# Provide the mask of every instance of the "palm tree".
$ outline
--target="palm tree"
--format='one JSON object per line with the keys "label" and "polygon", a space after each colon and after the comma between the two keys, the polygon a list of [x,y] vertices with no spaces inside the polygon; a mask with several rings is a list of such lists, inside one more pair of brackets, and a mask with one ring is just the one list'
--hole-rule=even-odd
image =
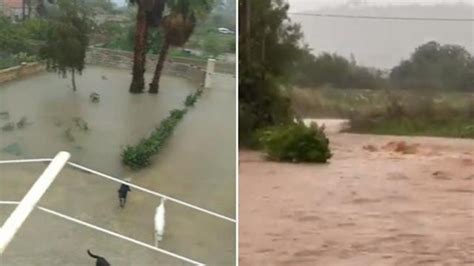
{"label": "palm tree", "polygon": [[144,89],[144,77],[146,58],[146,47],[148,30],[149,26],[158,26],[160,22],[166,0],[130,0],[130,4],[137,4],[138,10],[136,20],[135,43],[134,49],[133,72],[132,82],[130,86],[130,93],[141,93]]}
{"label": "palm tree", "polygon": [[214,0],[167,0],[166,4],[170,11],[169,15],[163,18],[162,25],[164,33],[164,42],[162,46],[152,82],[149,85],[149,93],[158,93],[159,86],[159,82],[166,57],[171,46],[183,46],[189,39],[193,32],[196,25],[197,18],[203,18],[212,8]]}

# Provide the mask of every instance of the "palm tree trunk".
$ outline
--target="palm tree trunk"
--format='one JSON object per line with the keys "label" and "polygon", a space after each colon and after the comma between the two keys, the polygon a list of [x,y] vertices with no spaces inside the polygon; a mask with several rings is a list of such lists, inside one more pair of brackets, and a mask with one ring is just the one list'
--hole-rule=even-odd
{"label": "palm tree trunk", "polygon": [[23,0],[22,3],[22,19],[23,21],[26,20],[26,0]]}
{"label": "palm tree trunk", "polygon": [[147,41],[148,25],[146,17],[146,13],[143,6],[139,5],[136,21],[135,45],[134,50],[134,54],[133,73],[132,82],[130,86],[130,93],[142,93],[144,89],[145,84],[144,79],[145,66],[146,60],[146,45]]}
{"label": "palm tree trunk", "polygon": [[27,0],[27,5],[28,11],[27,18],[30,19],[32,14],[32,5],[31,0]]}
{"label": "palm tree trunk", "polygon": [[73,91],[76,91],[76,87],[75,76],[75,71],[76,70],[72,69],[72,76],[71,74],[72,79],[72,83]]}
{"label": "palm tree trunk", "polygon": [[165,60],[170,47],[170,43],[168,38],[165,38],[165,40],[161,49],[158,62],[157,61],[157,65],[155,69],[154,76],[152,81],[149,85],[149,93],[158,93],[159,87],[159,83],[162,72],[164,65]]}

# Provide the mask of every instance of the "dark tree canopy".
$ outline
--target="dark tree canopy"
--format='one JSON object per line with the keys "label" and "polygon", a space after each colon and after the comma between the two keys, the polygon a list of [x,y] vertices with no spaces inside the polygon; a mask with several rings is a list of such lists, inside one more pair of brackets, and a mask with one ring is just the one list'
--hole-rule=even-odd
{"label": "dark tree canopy", "polygon": [[357,64],[354,58],[350,61],[343,57],[336,54],[323,53],[317,56],[313,55],[310,49],[306,48],[301,51],[302,55],[296,66],[295,71],[294,83],[299,86],[311,88],[328,85],[337,88],[341,88],[346,89],[350,88],[363,89],[377,89],[383,87],[385,82],[380,71],[357,65]]}
{"label": "dark tree canopy", "polygon": [[433,41],[420,46],[415,51],[409,59],[403,61],[396,67],[392,71],[390,77],[393,84],[399,88],[408,89],[428,89],[447,90],[474,91],[474,58],[466,49],[461,46],[455,45],[442,45]]}
{"label": "dark tree canopy", "polygon": [[299,25],[292,23],[287,15],[289,5],[281,0],[239,0],[239,107],[240,111],[239,120],[239,135],[244,136],[250,134],[259,128],[284,122],[290,120],[289,109],[289,99],[285,97],[283,88],[290,80],[292,69],[301,55],[300,50],[300,42],[302,35]]}
{"label": "dark tree canopy", "polygon": [[129,0],[129,2],[133,5],[137,5],[141,8],[146,12],[147,22],[148,22],[150,26],[157,26],[160,24],[166,1],[167,0]]}
{"label": "dark tree canopy", "polygon": [[41,57],[45,59],[49,70],[58,72],[65,77],[68,71],[71,72],[73,81],[73,89],[75,89],[74,75],[76,71],[81,73],[84,68],[85,62],[85,55],[89,40],[88,35],[90,25],[86,10],[79,0],[64,0],[58,2],[61,10],[61,15],[51,20],[47,36],[47,41],[45,46],[41,48],[40,53]]}
{"label": "dark tree canopy", "polygon": [[153,79],[149,86],[150,86],[149,93],[158,93],[159,82],[166,57],[167,57],[170,46],[183,46],[188,41],[195,29],[197,18],[204,18],[211,9],[211,8],[215,0],[167,0],[166,4],[169,10],[169,14],[164,17],[162,23],[162,27],[164,34],[164,42],[161,49],[159,60],[156,67]]}

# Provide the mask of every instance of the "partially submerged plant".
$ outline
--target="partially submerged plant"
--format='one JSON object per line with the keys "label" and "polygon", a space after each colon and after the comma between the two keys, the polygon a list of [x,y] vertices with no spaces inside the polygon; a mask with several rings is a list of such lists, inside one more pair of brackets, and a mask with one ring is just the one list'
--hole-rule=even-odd
{"label": "partially submerged plant", "polygon": [[76,127],[83,131],[88,131],[89,129],[88,123],[83,119],[79,117],[75,117],[74,119],[73,117],[73,122],[74,122]]}
{"label": "partially submerged plant", "polygon": [[100,102],[100,96],[99,94],[94,92],[95,93],[91,93],[89,97],[91,102],[96,103]]}
{"label": "partially submerged plant", "polygon": [[16,127],[20,129],[23,128],[28,124],[27,121],[27,117],[23,116],[16,125],[18,126]]}
{"label": "partially submerged plant", "polygon": [[195,93],[188,95],[185,100],[185,106],[188,107],[194,106],[194,105],[197,100],[201,95],[202,93],[202,89],[198,89]]}
{"label": "partially submerged plant", "polygon": [[308,127],[301,123],[293,123],[276,127],[266,130],[261,134],[260,141],[271,160],[295,162],[312,162],[325,163],[332,156],[329,147],[329,141],[322,129],[318,126]]}
{"label": "partially submerged plant", "polygon": [[10,115],[8,111],[4,111],[0,112],[0,119],[7,120],[5,119],[9,119]]}
{"label": "partially submerged plant", "polygon": [[70,127],[66,129],[64,133],[65,136],[68,141],[73,142],[75,141],[75,138],[73,134],[72,133],[72,128]]}
{"label": "partially submerged plant", "polygon": [[11,131],[15,129],[15,124],[12,122],[10,122],[1,127],[1,130],[4,131]]}
{"label": "partially submerged plant", "polygon": [[203,93],[200,89],[195,93],[187,96],[184,109],[178,109],[172,110],[167,118],[163,120],[157,128],[146,138],[141,140],[136,146],[126,146],[122,153],[122,163],[133,169],[141,169],[151,164],[150,158],[160,152],[162,148],[174,131],[177,125],[183,118],[187,111],[187,107],[192,106],[200,95]]}

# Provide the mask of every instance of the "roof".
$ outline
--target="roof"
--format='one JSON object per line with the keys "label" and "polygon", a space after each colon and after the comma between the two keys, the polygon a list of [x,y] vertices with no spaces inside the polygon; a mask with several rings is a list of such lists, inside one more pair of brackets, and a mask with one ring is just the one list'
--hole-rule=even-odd
{"label": "roof", "polygon": [[23,0],[3,0],[4,4],[4,6],[15,9],[21,9],[23,6]]}

